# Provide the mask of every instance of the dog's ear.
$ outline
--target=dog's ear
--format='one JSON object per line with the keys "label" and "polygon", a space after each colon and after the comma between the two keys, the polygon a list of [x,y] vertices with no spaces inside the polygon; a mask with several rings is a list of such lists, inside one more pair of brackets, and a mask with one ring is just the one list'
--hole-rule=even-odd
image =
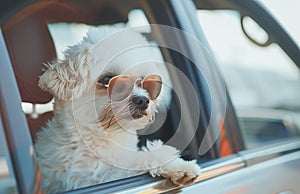
{"label": "dog's ear", "polygon": [[87,52],[78,52],[73,55],[66,55],[66,60],[56,60],[51,63],[46,65],[47,69],[40,77],[39,82],[39,87],[44,90],[49,92],[55,97],[62,100],[69,100],[80,97],[86,88],[88,84],[89,80],[89,67],[86,60],[87,56]]}

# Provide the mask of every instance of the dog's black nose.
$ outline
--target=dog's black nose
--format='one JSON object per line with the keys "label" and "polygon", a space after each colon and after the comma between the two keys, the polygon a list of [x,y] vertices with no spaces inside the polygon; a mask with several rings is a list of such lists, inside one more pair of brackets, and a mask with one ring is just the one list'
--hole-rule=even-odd
{"label": "dog's black nose", "polygon": [[137,108],[141,110],[144,110],[148,108],[149,103],[149,99],[147,97],[143,96],[134,96],[132,99],[133,104],[135,108]]}

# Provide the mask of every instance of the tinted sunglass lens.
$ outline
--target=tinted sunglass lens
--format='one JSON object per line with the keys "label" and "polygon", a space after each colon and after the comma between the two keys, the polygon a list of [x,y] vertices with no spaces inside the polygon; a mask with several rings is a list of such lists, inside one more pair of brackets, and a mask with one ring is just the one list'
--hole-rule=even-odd
{"label": "tinted sunglass lens", "polygon": [[116,76],[110,80],[108,88],[108,93],[111,100],[117,102],[117,101],[121,101],[125,99],[129,96],[132,91],[134,84],[134,80],[129,76]]}
{"label": "tinted sunglass lens", "polygon": [[150,99],[152,100],[156,99],[159,95],[161,90],[162,84],[162,80],[160,76],[156,75],[150,75],[146,77],[145,77],[142,84],[143,87],[149,94]]}

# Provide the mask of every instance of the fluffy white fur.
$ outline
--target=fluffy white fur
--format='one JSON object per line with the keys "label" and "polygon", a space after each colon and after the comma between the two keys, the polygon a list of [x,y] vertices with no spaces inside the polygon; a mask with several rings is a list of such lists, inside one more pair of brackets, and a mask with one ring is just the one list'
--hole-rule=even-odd
{"label": "fluffy white fur", "polygon": [[[47,192],[52,193],[69,190],[115,180],[145,172],[149,172],[153,176],[162,176],[168,178],[176,184],[187,184],[200,174],[200,169],[195,161],[185,161],[181,158],[178,150],[171,146],[163,145],[161,141],[148,142],[146,147],[142,151],[138,151],[136,130],[142,129],[154,120],[156,108],[160,102],[167,105],[170,98],[170,91],[164,84],[160,95],[156,100],[151,100],[144,116],[137,119],[131,118],[128,109],[128,100],[111,103],[105,88],[97,87],[97,82],[100,77],[107,74],[120,75],[130,75],[138,77],[150,74],[157,74],[161,76],[164,83],[171,83],[165,66],[161,64],[161,59],[154,54],[153,49],[141,34],[131,30],[99,29],[92,28],[79,44],[69,47],[64,54],[66,59],[53,61],[47,65],[47,69],[40,78],[39,85],[42,89],[52,93],[55,98],[54,109],[54,116],[38,134],[35,144],[35,148],[42,175],[42,184]],[[147,91],[135,85],[131,95],[148,96]]]}

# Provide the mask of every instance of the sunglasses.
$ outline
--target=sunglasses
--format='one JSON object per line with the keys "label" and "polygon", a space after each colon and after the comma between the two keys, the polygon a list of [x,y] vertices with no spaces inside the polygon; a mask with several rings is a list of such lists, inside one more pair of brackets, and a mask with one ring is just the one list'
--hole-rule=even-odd
{"label": "sunglasses", "polygon": [[116,76],[110,79],[109,83],[104,86],[107,88],[108,94],[111,100],[115,102],[117,102],[121,101],[125,99],[130,95],[133,90],[134,86],[136,85],[144,89],[148,92],[150,100],[151,99],[152,100],[156,99],[159,95],[161,90],[162,84],[162,80],[160,76],[158,75],[148,75],[142,79],[143,78],[135,79],[134,77],[125,75],[119,75],[121,76]]}

